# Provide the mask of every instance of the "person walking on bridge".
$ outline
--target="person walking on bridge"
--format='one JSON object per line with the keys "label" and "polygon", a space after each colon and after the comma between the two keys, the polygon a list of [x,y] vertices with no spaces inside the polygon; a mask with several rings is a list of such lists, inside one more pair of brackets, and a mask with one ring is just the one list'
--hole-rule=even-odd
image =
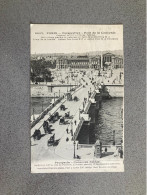
{"label": "person walking on bridge", "polygon": [[70,130],[71,133],[71,136],[73,136],[73,130],[71,128],[71,132]]}
{"label": "person walking on bridge", "polygon": [[75,120],[74,122],[76,126],[77,122],[77,121]]}

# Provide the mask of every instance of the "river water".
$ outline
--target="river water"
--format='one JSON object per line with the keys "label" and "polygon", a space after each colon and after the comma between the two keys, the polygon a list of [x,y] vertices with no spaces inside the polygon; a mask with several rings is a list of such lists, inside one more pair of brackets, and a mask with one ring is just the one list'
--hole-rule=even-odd
{"label": "river water", "polygon": [[98,114],[98,118],[97,123],[95,127],[95,137],[96,141],[99,137],[102,142],[102,144],[112,144],[113,142],[113,132],[115,129],[115,144],[120,144],[120,142],[123,137],[123,122],[121,110],[122,110],[123,102],[123,98],[111,98],[113,99],[106,100],[102,100],[101,105],[101,107]]}
{"label": "river water", "polygon": [[42,110],[42,106],[43,106],[43,110],[45,110],[45,108],[47,108],[50,104],[52,98],[44,97],[32,97],[31,100],[31,116],[33,113],[33,107],[34,109],[34,114],[41,114]]}

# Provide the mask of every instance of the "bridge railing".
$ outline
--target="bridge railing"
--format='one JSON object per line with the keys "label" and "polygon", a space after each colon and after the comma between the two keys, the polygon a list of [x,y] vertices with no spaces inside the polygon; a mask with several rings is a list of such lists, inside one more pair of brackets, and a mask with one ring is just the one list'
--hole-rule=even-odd
{"label": "bridge railing", "polygon": [[74,133],[74,139],[76,140],[80,131],[81,128],[84,121],[84,120],[85,119],[81,118],[79,123]]}
{"label": "bridge railing", "polygon": [[95,89],[91,96],[91,98],[94,98],[96,94],[96,93]]}
{"label": "bridge railing", "polygon": [[65,96],[63,96],[59,98],[53,103],[42,112],[32,123],[31,121],[31,128],[32,128],[42,119],[43,119],[46,114],[51,110],[52,110],[52,108],[58,104],[64,97]]}
{"label": "bridge railing", "polygon": [[[46,114],[50,111],[63,99],[64,99],[65,95],[63,96],[59,97],[61,98],[55,99],[57,100],[53,103],[42,112],[32,123],[31,121],[31,128],[32,128],[42,119],[43,119]],[[75,91],[71,92],[72,95],[76,92],[82,88],[82,86],[78,86]],[[41,128],[43,124],[42,124],[39,129]],[[52,112],[52,115],[56,112],[56,110],[53,114]]]}
{"label": "bridge railing", "polygon": [[89,100],[88,102],[85,106],[84,113],[87,113],[90,107],[91,103]]}

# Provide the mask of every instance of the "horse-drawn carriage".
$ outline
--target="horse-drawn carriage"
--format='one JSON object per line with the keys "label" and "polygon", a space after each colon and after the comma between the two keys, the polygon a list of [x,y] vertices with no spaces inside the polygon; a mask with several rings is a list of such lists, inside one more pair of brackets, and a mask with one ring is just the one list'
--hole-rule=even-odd
{"label": "horse-drawn carriage", "polygon": [[65,114],[65,118],[70,118],[70,111],[66,113]]}
{"label": "horse-drawn carriage", "polygon": [[54,119],[57,120],[60,118],[60,117],[58,112],[57,111],[54,115]]}
{"label": "horse-drawn carriage", "polygon": [[78,101],[78,97],[76,96],[74,96],[74,101]]}
{"label": "horse-drawn carriage", "polygon": [[33,135],[31,136],[35,139],[33,140],[40,140],[41,136],[41,131],[36,129]]}
{"label": "horse-drawn carriage", "polygon": [[51,115],[49,119],[48,118],[49,122],[53,123],[57,120],[55,120],[55,116],[53,115]]}
{"label": "horse-drawn carriage", "polygon": [[51,136],[49,140],[47,142],[47,146],[50,146],[54,144],[55,142],[55,134],[52,135],[54,136]]}
{"label": "horse-drawn carriage", "polygon": [[57,111],[55,114],[51,115],[49,119],[48,118],[49,122],[55,123],[53,122],[56,122],[59,118],[59,113]]}
{"label": "horse-drawn carriage", "polygon": [[45,134],[48,133],[50,134],[51,132],[51,130],[48,122],[46,121],[44,121],[43,126]]}
{"label": "horse-drawn carriage", "polygon": [[62,124],[66,124],[65,117],[61,117],[59,121],[59,125]]}
{"label": "horse-drawn carriage", "polygon": [[65,109],[65,105],[62,104],[60,107],[60,110],[64,110],[65,112],[66,107]]}

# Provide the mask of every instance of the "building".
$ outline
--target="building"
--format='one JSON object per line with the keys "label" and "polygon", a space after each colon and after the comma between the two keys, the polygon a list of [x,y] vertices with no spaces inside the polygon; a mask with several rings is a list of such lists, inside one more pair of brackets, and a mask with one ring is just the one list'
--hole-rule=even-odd
{"label": "building", "polygon": [[68,67],[68,62],[67,58],[63,57],[59,57],[56,61],[56,68],[59,69],[67,69]]}
{"label": "building", "polygon": [[104,54],[103,55],[103,65],[104,69],[108,69],[107,68],[111,69],[112,67],[112,69],[115,68],[123,68],[123,57],[122,56],[118,56],[111,53],[106,53]]}
{"label": "building", "polygon": [[116,68],[123,68],[124,67],[123,64],[123,58],[119,56],[116,56],[112,58],[113,67]]}
{"label": "building", "polygon": [[[120,56],[110,53],[106,53],[102,55],[102,61],[100,55],[94,56],[96,57],[92,57],[85,55],[81,56],[67,57],[61,57],[57,58],[56,63],[56,68],[59,69],[65,69],[69,68],[76,69],[93,69],[100,70],[103,66],[103,69],[123,68],[123,58],[124,57]],[[101,65],[102,63],[102,67]]]}
{"label": "building", "polygon": [[101,66],[101,56],[95,56],[97,57],[93,57],[89,59],[90,65],[89,63],[90,67],[90,68],[100,70]]}
{"label": "building", "polygon": [[74,69],[88,69],[89,67],[89,60],[88,56],[79,56],[75,57],[72,57],[68,59],[68,67],[72,68],[72,69],[76,68]]}
{"label": "building", "polygon": [[95,69],[99,69],[100,67],[101,61],[101,57],[99,56],[94,57],[82,56],[79,56],[75,57],[71,57],[69,58],[61,57],[56,60],[56,68],[59,69],[64,69],[68,68],[77,69],[88,69],[90,68]]}

